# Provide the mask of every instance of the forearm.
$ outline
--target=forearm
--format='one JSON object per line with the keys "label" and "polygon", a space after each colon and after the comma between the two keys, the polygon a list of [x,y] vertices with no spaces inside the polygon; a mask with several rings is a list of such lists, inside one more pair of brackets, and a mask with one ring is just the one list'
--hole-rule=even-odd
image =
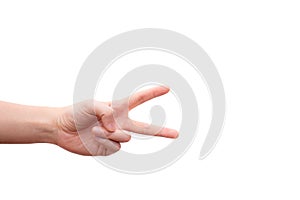
{"label": "forearm", "polygon": [[0,143],[38,143],[56,143],[57,132],[56,127],[56,119],[57,113],[60,109],[41,107],[27,106],[9,103],[3,102],[0,101]]}

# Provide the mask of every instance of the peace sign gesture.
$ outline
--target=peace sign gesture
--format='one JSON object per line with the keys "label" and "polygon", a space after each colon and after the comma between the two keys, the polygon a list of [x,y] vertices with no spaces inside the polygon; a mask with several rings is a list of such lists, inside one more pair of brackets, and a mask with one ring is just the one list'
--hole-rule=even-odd
{"label": "peace sign gesture", "polygon": [[165,94],[169,92],[169,88],[159,86],[133,94],[132,96],[119,100],[111,102],[102,102],[91,100],[85,101],[75,105],[76,109],[74,111],[72,106],[62,108],[57,118],[57,145],[71,152],[83,155],[109,155],[119,150],[121,146],[120,143],[129,141],[131,137],[122,130],[143,134],[171,138],[175,138],[178,136],[178,132],[172,129],[155,126],[133,120],[128,117],[128,114],[130,110],[147,101]]}

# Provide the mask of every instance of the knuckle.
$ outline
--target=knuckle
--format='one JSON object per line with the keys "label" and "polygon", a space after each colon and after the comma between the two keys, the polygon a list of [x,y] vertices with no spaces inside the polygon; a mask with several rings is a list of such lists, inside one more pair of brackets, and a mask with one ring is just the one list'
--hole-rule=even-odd
{"label": "knuckle", "polygon": [[137,102],[143,102],[145,100],[145,96],[143,95],[141,95],[137,97]]}
{"label": "knuckle", "polygon": [[109,116],[113,116],[113,112],[114,113],[113,111],[114,110],[108,107],[107,108],[104,114],[104,115]]}

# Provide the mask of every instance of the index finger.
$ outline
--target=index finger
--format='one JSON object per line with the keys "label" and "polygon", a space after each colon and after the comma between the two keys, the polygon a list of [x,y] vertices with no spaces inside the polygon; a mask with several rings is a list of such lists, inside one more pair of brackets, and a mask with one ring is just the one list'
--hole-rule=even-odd
{"label": "index finger", "polygon": [[129,110],[130,110],[143,103],[154,98],[161,96],[169,92],[171,90],[167,87],[163,86],[158,86],[153,88],[141,91],[134,94],[130,97],[129,98]]}

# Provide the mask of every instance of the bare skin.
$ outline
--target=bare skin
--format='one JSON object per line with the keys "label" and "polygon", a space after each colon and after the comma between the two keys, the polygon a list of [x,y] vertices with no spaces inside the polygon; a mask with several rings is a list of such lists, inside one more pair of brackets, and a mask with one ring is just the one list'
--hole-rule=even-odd
{"label": "bare skin", "polygon": [[172,129],[159,127],[132,120],[128,117],[128,112],[137,106],[147,101],[165,94],[170,90],[165,87],[154,87],[134,94],[130,97],[114,102],[101,102],[93,100],[85,101],[71,106],[60,108],[54,108],[27,106],[3,102],[0,102],[0,108],[1,112],[0,119],[0,144],[51,143],[59,146],[71,152],[82,155],[104,156],[112,154],[118,151],[121,147],[120,143],[127,142],[131,139],[130,135],[126,134],[123,130],[142,134],[159,136],[161,137],[174,138],[178,137],[178,132]]}

